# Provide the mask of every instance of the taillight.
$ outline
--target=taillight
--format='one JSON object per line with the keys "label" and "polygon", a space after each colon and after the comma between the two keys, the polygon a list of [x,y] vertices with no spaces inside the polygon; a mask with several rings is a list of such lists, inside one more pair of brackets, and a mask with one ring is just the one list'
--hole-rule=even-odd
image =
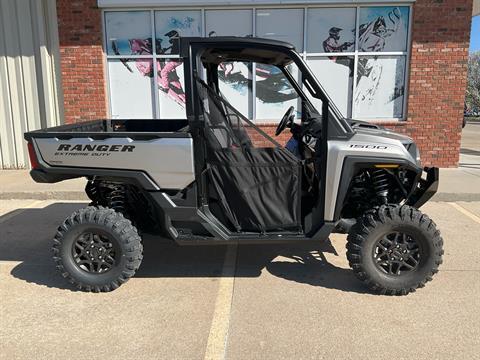
{"label": "taillight", "polygon": [[31,167],[32,169],[36,169],[40,167],[33,144],[34,143],[28,142],[28,150],[30,161]]}

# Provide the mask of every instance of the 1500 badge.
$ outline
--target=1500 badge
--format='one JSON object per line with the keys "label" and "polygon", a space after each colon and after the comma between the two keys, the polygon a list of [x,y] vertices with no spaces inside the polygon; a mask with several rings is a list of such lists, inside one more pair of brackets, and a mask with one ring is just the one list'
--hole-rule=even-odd
{"label": "1500 badge", "polygon": [[363,149],[372,149],[383,150],[388,148],[387,146],[381,145],[360,144],[352,144],[351,143],[350,148]]}
{"label": "1500 badge", "polygon": [[78,144],[74,145],[70,144],[60,144],[57,149],[55,153],[56,156],[109,156],[113,152],[133,152],[136,147],[133,145],[107,145],[85,144]]}

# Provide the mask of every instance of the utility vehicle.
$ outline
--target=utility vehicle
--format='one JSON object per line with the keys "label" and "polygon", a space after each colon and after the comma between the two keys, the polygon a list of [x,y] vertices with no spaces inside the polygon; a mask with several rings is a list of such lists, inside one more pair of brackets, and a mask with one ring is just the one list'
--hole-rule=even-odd
{"label": "utility vehicle", "polygon": [[[197,38],[179,38],[179,55],[185,73],[186,119],[150,120],[101,120],[60,126],[26,133],[32,168],[31,175],[36,182],[51,183],[78,177],[87,177],[86,192],[92,202],[89,206],[73,213],[60,225],[53,241],[54,260],[61,274],[81,290],[97,292],[114,290],[134,275],[143,260],[141,234],[146,232],[166,236],[181,245],[301,243],[326,240],[332,232],[347,233],[347,257],[354,274],[371,289],[382,294],[397,295],[406,294],[430,281],[441,263],[443,241],[433,221],[418,210],[438,189],[438,168],[421,168],[418,148],[411,139],[368,123],[344,119],[304,61],[290,44],[267,39],[227,37]],[[285,147],[259,128],[230,103],[223,94],[225,73],[233,63],[245,65],[253,75],[257,64],[277,68],[284,78],[271,81],[276,91],[283,91],[278,81],[288,85],[288,94],[295,93],[298,101],[288,108],[278,124],[276,137],[289,128],[291,138]]]}

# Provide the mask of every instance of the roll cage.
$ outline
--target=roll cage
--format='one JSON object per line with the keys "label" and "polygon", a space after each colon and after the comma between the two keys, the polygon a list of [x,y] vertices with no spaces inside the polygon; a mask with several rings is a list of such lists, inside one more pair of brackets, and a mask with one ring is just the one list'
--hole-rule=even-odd
{"label": "roll cage", "polygon": [[[186,108],[188,117],[195,116],[196,97],[194,80],[196,76],[202,77],[201,70],[204,64],[208,64],[211,70],[222,62],[229,61],[248,61],[277,66],[288,79],[304,102],[314,108],[303,90],[292,76],[286,69],[286,66],[293,62],[298,66],[301,74],[301,83],[313,97],[322,101],[322,129],[329,139],[341,138],[348,139],[353,135],[354,131],[350,125],[344,118],[303,59],[298,55],[293,45],[280,41],[260,38],[222,37],[203,38],[199,37],[180,38],[180,56],[188,61],[184,62],[186,84],[187,102]],[[218,78],[214,78],[216,71],[211,71],[212,78],[208,81],[215,81],[218,87]]]}
{"label": "roll cage", "polygon": [[[197,184],[197,204],[212,224],[219,223],[210,210],[208,197],[209,191],[206,178],[207,160],[207,145],[205,141],[205,118],[201,102],[202,97],[199,93],[198,80],[204,81],[212,89],[218,89],[218,67],[221,62],[240,61],[256,62],[276,66],[281,70],[305,105],[310,109],[315,109],[302,89],[305,88],[314,97],[322,101],[321,114],[311,114],[321,118],[322,135],[317,146],[317,150],[326,155],[321,157],[318,176],[320,180],[315,210],[310,216],[307,228],[303,236],[310,238],[320,236],[324,223],[324,206],[326,182],[327,142],[333,139],[348,139],[353,135],[354,131],[348,123],[341,115],[305,62],[295,51],[294,47],[290,44],[274,40],[253,38],[224,37],[215,37],[211,38],[180,38],[180,57],[184,59],[184,63],[186,102],[186,110],[195,150],[195,173]],[[286,67],[293,62],[297,66],[301,75],[301,85],[295,80]]]}

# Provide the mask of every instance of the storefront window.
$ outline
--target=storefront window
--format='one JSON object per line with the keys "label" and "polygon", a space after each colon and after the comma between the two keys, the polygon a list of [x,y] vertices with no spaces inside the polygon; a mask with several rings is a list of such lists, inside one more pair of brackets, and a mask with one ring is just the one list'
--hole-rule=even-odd
{"label": "storefront window", "polygon": [[394,57],[388,56],[361,56],[358,61],[357,82],[354,100],[357,118],[401,118],[403,113],[404,84],[405,72],[405,57],[401,56]]}
{"label": "storefront window", "polygon": [[294,45],[298,52],[303,52],[303,35],[304,13],[304,9],[256,9],[256,37],[267,38],[288,42]]}
{"label": "storefront window", "polygon": [[148,54],[152,54],[152,48],[151,19],[150,12],[144,11],[135,11],[125,12],[105,12],[106,35],[107,55],[131,55],[138,54],[139,50],[133,42],[135,39],[144,41],[144,49]]}
{"label": "storefront window", "polygon": [[398,7],[386,6],[384,7],[372,7],[360,8],[359,43],[359,51],[364,52],[379,52],[406,51],[407,47],[408,22],[409,16],[409,7]]}
{"label": "storefront window", "polygon": [[[321,79],[322,85],[326,91],[333,100],[339,111],[346,117],[351,117],[353,88],[354,60],[354,56],[331,56],[329,57],[309,57],[307,63],[311,69],[319,79]],[[321,108],[321,101],[318,99],[313,99],[312,101],[319,111]]]}
{"label": "storefront window", "polygon": [[202,30],[201,11],[155,11],[155,25],[156,51],[158,55],[174,54],[178,54],[179,49],[176,48],[176,44],[174,40],[180,36],[201,36]]}
{"label": "storefront window", "polygon": [[[105,40],[108,69],[111,114],[115,118],[137,117],[174,119],[186,117],[183,68],[175,39],[180,36],[254,36],[291,42],[305,59],[343,116],[362,120],[379,119],[405,119],[405,88],[408,60],[410,6],[360,6],[342,7],[252,8],[230,9],[226,7],[222,9],[105,11]],[[223,96],[245,115],[254,120],[277,122],[290,105],[300,108],[298,101],[291,93],[292,89],[275,79],[284,75],[269,66],[236,62],[226,62],[221,64],[219,84]],[[265,95],[266,89],[274,91]]]}
{"label": "storefront window", "polygon": [[238,111],[248,118],[253,118],[252,114],[253,108],[250,100],[252,95],[252,64],[245,62],[224,62],[219,65],[219,69],[218,73],[219,77],[219,89],[222,96]]}
{"label": "storefront window", "polygon": [[163,58],[157,60],[157,83],[159,98],[159,102],[160,118],[165,119],[178,119],[185,118],[185,102],[183,62],[175,59],[169,59]]}
{"label": "storefront window", "polygon": [[239,10],[209,10],[205,11],[206,27],[205,35],[208,37],[215,36],[253,36],[252,15],[253,9],[245,10],[241,9]]}
{"label": "storefront window", "polygon": [[307,53],[314,53],[347,52],[355,50],[355,34],[356,28],[355,24],[356,18],[356,8],[318,8],[314,9],[308,9],[307,28]]}
{"label": "storefront window", "polygon": [[110,100],[113,118],[154,118],[153,94],[152,59],[136,59],[109,59],[108,64],[109,78]]}
{"label": "storefront window", "polygon": [[[256,69],[256,84],[255,82],[256,94],[255,100],[256,108],[256,119],[263,122],[268,121],[278,122],[282,117],[290,106],[294,106],[297,119],[301,117],[300,108],[300,98],[288,79],[278,67],[270,65],[261,64],[257,63],[255,67]],[[294,78],[298,79],[298,68],[292,64],[289,70]]]}

